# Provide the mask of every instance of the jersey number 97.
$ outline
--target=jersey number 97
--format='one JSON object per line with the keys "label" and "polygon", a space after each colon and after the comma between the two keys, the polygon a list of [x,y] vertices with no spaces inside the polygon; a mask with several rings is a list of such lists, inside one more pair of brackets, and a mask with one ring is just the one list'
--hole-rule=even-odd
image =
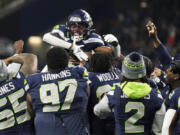
{"label": "jersey number 97", "polygon": [[[77,81],[74,79],[66,79],[68,80],[60,81],[59,81],[57,86],[55,83],[45,84],[41,85],[40,90],[40,99],[43,104],[47,104],[43,106],[43,112],[56,112],[60,110],[66,110],[70,109],[72,103],[74,99],[75,94],[77,89]],[[60,92],[64,91],[66,87],[68,87],[67,92],[65,97],[64,102],[62,106],[60,106],[60,102],[59,93]],[[51,105],[46,105],[49,104]]]}

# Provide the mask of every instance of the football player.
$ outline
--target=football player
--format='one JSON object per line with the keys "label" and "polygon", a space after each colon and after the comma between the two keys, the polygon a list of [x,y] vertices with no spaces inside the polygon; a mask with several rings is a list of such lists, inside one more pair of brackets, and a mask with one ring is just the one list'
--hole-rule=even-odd
{"label": "football player", "polygon": [[173,92],[171,93],[169,97],[170,99],[168,109],[165,116],[163,124],[162,133],[162,135],[176,135],[180,134],[179,114],[180,112],[179,108],[180,106],[180,73],[180,61],[178,60],[171,62],[171,64],[167,71],[167,75],[166,79],[168,83],[171,87]]}
{"label": "football player", "polygon": [[[26,82],[24,74],[28,74],[26,72],[22,73],[17,71],[14,75],[9,81],[9,78],[8,69],[5,63],[5,62],[8,64],[13,62],[14,63],[19,63],[23,66],[23,59],[20,58],[22,57],[17,56],[13,56],[8,58],[4,61],[0,60],[0,134],[3,135],[34,135],[33,121],[32,120],[27,110],[26,93],[26,86],[27,80]],[[31,66],[28,67],[31,68]]]}
{"label": "football player", "polygon": [[[101,36],[93,32],[94,30],[92,29],[93,23],[92,19],[88,12],[84,11],[86,10],[79,9],[74,11],[68,16],[68,19],[66,23],[66,25],[56,25],[52,31],[48,33],[47,33],[43,36],[43,40],[48,43],[55,46],[59,46],[72,51],[73,52],[72,58],[76,59],[73,56],[74,55],[79,59],[77,60],[83,61],[83,60],[87,61],[89,55],[90,57],[91,53],[95,51],[95,52],[99,51],[107,53],[111,53],[112,51],[110,47],[105,46]],[[85,54],[88,54],[88,57],[87,55]],[[84,53],[85,52],[86,52],[88,53]]]}
{"label": "football player", "polygon": [[90,73],[89,71],[90,89],[90,94],[88,106],[89,114],[90,126],[91,130],[91,134],[96,135],[113,135],[114,133],[115,124],[113,112],[109,117],[105,119],[101,119],[95,115],[94,115],[93,111],[94,105],[98,103],[101,99],[101,97],[115,87],[115,85],[120,85],[121,77],[121,73],[119,69],[113,67],[113,60],[112,56],[102,52],[97,52],[91,56],[89,63],[90,68],[89,66]]}
{"label": "football player", "polygon": [[88,74],[86,69],[79,66],[75,67],[67,68],[69,57],[66,51],[59,47],[54,47],[49,50],[46,57],[47,60],[48,72],[35,74],[28,77],[27,80],[29,87],[27,98],[28,100],[28,109],[32,116],[35,116],[35,122],[34,120],[36,135],[85,135],[89,134],[89,125],[87,113],[88,93]]}
{"label": "football player", "polygon": [[148,83],[146,76],[146,70],[143,58],[138,52],[133,52],[127,55],[123,61],[122,68],[122,75],[123,75],[121,87],[116,86],[115,91],[111,91],[106,95],[103,98],[94,108],[94,112],[98,117],[104,118],[108,116],[112,109],[114,109],[115,121],[115,135],[125,135],[129,134],[136,135],[134,134],[143,135],[151,135],[153,131],[154,135],[160,135],[165,112],[165,105],[163,104],[163,100],[161,95],[157,93],[157,91],[152,89]]}

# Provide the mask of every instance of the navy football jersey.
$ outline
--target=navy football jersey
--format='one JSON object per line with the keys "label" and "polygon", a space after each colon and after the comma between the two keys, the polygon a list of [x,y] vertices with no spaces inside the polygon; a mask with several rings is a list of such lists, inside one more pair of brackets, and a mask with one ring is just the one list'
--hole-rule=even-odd
{"label": "navy football jersey", "polygon": [[114,118],[113,114],[109,117],[107,119],[103,119],[103,120],[94,115],[93,110],[94,107],[99,101],[103,95],[111,90],[115,85],[119,85],[120,86],[121,77],[121,73],[119,69],[115,68],[114,68],[109,71],[110,72],[104,73],[91,72],[89,73],[90,87],[90,95],[88,107],[89,113],[89,118],[91,125],[91,133],[94,135],[113,135],[115,122],[114,124]]}
{"label": "navy football jersey", "polygon": [[122,83],[121,88],[117,87],[116,88],[113,95],[112,95],[108,93],[107,95],[109,102],[109,107],[114,108],[115,120],[115,134],[118,135],[147,135],[151,135],[152,129],[152,125],[156,111],[160,109],[163,102],[162,97],[162,96],[157,93],[157,91],[152,89],[146,84],[134,82],[130,82],[126,83]]}
{"label": "navy football jersey", "polygon": [[25,89],[25,85],[26,81],[24,76],[22,73],[18,73],[14,78],[8,81],[6,81],[0,82],[0,135],[33,135],[33,128],[31,118],[27,110],[26,93]]}
{"label": "navy football jersey", "polygon": [[[170,105],[172,101],[172,96],[174,95],[175,91],[179,89],[180,88],[176,88],[174,89],[170,92],[169,93],[165,101],[166,110],[169,109]],[[168,89],[170,89],[169,86]]]}
{"label": "navy football jersey", "polygon": [[[78,45],[83,45],[85,46],[81,48],[85,51],[91,51],[98,47],[103,46],[105,46],[103,41],[100,35],[99,35],[95,33],[90,33],[90,35],[89,35],[84,39],[78,42],[75,43]],[[54,33],[58,34],[59,37],[70,43],[74,43],[73,42],[70,37],[70,33],[69,33],[64,25],[56,25],[52,31],[52,33]]]}
{"label": "navy football jersey", "polygon": [[[173,109],[177,111],[178,112],[178,116],[180,116],[180,88],[177,88],[176,90],[172,95],[169,107],[168,109]],[[179,121],[180,117],[178,117],[178,119],[176,123],[175,128],[173,131],[173,135],[179,135],[180,133],[180,125]]]}
{"label": "navy football jersey", "polygon": [[88,96],[88,78],[87,80],[88,74],[85,68],[79,66],[77,67],[68,68],[58,73],[55,72],[39,73],[28,77],[27,80],[29,87],[28,93],[30,94],[31,98],[32,105],[36,115],[35,120],[35,126],[36,134],[39,135],[45,134],[46,135],[55,135],[60,133],[66,135],[66,134],[71,135],[85,135],[88,130],[88,120],[87,113],[86,108],[87,110]]}

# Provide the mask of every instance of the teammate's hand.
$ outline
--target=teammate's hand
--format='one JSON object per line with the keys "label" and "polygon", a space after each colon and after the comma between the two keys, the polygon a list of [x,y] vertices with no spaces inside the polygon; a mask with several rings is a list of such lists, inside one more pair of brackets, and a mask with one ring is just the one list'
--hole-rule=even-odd
{"label": "teammate's hand", "polygon": [[82,49],[80,48],[84,46],[79,46],[76,45],[75,49],[73,46],[74,50],[73,48],[73,54],[81,61],[85,60],[86,62],[88,60],[88,56],[81,50]]}
{"label": "teammate's hand", "polygon": [[105,41],[111,44],[116,47],[119,43],[117,38],[112,34],[107,34],[105,35],[104,36],[104,41]]}
{"label": "teammate's hand", "polygon": [[15,48],[15,53],[18,54],[22,53],[24,44],[24,41],[22,40],[17,40],[19,41],[15,41],[13,45]]}

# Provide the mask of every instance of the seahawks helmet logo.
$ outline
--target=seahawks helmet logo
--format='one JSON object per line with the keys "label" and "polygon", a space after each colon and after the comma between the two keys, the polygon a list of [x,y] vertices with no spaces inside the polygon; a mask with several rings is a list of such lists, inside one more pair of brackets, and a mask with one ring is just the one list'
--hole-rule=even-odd
{"label": "seahawks helmet logo", "polygon": [[71,22],[81,22],[81,18],[77,16],[73,16],[68,20]]}

